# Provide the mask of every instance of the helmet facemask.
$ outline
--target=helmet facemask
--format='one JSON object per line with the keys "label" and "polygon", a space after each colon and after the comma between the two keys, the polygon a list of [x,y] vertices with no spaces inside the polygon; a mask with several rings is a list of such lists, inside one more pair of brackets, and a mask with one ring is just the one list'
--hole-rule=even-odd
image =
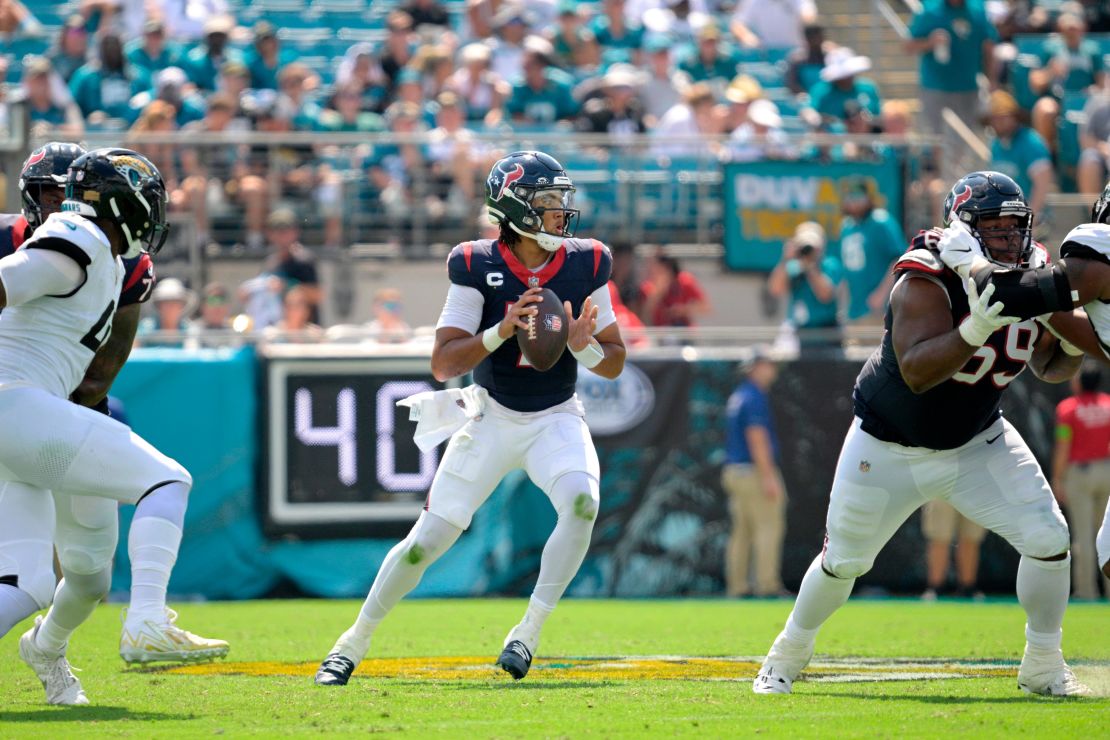
{"label": "helmet facemask", "polygon": [[[1008,269],[1026,269],[1029,265],[1033,250],[1032,241],[1032,211],[1025,205],[1020,208],[1004,208],[1001,212],[980,214],[970,229],[982,247],[984,254],[991,262]],[[984,221],[999,221],[1005,219],[1000,223],[983,226]]]}
{"label": "helmet facemask", "polygon": [[[32,230],[36,229],[53,213],[61,210],[61,203],[64,198],[64,180],[60,182],[20,179],[20,192],[22,203],[22,213]],[[60,196],[52,208],[43,208],[44,196],[52,192]]]}
{"label": "helmet facemask", "polygon": [[[514,194],[527,205],[526,214],[522,217],[523,229],[510,219],[509,226],[519,234],[534,239],[546,251],[557,251],[565,239],[573,237],[577,227],[579,210],[572,207],[575,188],[570,186],[545,187],[541,189],[520,186],[514,189]],[[547,221],[553,222],[554,231],[548,231]],[[549,214],[555,214],[554,218],[546,218]]]}

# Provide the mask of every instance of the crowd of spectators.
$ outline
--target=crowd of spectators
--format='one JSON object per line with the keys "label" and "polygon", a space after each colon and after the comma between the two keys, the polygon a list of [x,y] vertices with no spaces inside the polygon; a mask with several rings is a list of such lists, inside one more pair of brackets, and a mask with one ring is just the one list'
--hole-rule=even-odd
{"label": "crowd of spectators", "polygon": [[[593,4],[567,0],[413,0],[360,4],[342,0],[230,4],[225,0],[84,0],[58,15],[58,5],[0,0],[0,51],[9,51],[8,100],[25,99],[36,136],[78,139],[94,131],[118,131],[122,141],[178,131],[196,135],[195,146],[141,144],[166,176],[172,211],[191,225],[183,232],[200,243],[273,259],[281,242],[299,243],[301,226],[311,228],[311,247],[346,245],[355,216],[375,219],[400,242],[411,241],[412,215],[449,224],[469,237],[483,174],[512,139],[536,132],[581,132],[608,137],[609,149],[574,148],[598,161],[639,134],[653,142],[634,151],[664,167],[673,161],[866,160],[891,155],[880,144],[811,145],[804,133],[891,134],[942,131],[939,113],[946,106],[989,140],[993,165],[1021,182],[1038,213],[1052,188],[1098,192],[1110,171],[1110,99],[1105,72],[1110,13],[1101,1],[929,0],[911,20],[904,50],[919,56],[920,100],[887,100],[875,79],[872,59],[831,40],[813,0],[602,0]],[[632,293],[617,284],[630,315],[648,324],[692,325],[708,308],[665,255],[647,265],[647,275]],[[291,309],[284,300],[301,279],[284,276],[277,292],[272,271],[234,293],[260,327],[290,320],[289,311],[307,307],[306,327],[318,321],[319,289],[297,290]],[[851,289],[847,320],[876,315],[882,286],[871,279],[888,260],[880,253],[853,271],[854,253],[831,255]],[[276,133],[314,132],[322,136],[270,145],[221,142],[220,133],[251,131]],[[845,208],[850,240],[877,240],[897,232],[897,225],[859,221]],[[326,138],[336,134],[426,134],[385,143]],[[13,56],[33,38],[47,39],[42,55]],[[803,301],[808,318],[822,314],[819,290]],[[935,161],[911,164],[922,180],[937,176]]]}

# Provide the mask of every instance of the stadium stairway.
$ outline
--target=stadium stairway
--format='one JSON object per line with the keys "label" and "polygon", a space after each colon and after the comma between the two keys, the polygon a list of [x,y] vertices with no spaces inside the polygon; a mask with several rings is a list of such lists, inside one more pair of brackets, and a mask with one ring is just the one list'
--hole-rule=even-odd
{"label": "stadium stairway", "polygon": [[[850,47],[858,53],[872,58],[872,68],[868,75],[876,81],[884,100],[895,99],[918,100],[918,63],[916,57],[906,54],[902,48],[902,40],[889,21],[877,10],[877,3],[884,0],[821,0],[819,7],[820,16],[826,27],[826,36],[839,44]],[[903,24],[908,25],[912,14],[903,0],[885,0]]]}

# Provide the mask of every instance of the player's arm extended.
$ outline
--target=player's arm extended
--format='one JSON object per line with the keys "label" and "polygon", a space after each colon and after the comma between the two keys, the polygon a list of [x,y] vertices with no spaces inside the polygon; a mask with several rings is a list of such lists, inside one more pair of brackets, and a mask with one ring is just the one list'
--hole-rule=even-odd
{"label": "player's arm extended", "polygon": [[1059,340],[1046,330],[1038,339],[1033,349],[1033,354],[1028,364],[1031,370],[1039,379],[1051,383],[1060,383],[1069,380],[1078,371],[1083,359],[1083,354],[1072,355],[1064,351]]}
{"label": "player's arm extended", "polygon": [[71,400],[83,406],[94,407],[106,397],[116,377],[128,359],[133,346],[141,311],[141,304],[136,303],[119,308],[114,315],[111,332],[107,340],[98,350],[90,364],[83,379],[77,388],[71,395]]}
{"label": "player's arm extended", "polygon": [[1069,312],[1060,312],[1052,314],[1046,321],[1040,320],[1041,324],[1046,324],[1046,328],[1059,338],[1068,342],[1089,356],[1105,364],[1110,365],[1110,359],[1103,350],[1097,336],[1085,311],[1080,308]]}
{"label": "player's arm extended", "polygon": [[[503,320],[487,329],[491,336],[486,336],[485,332],[477,334],[457,326],[441,324],[436,331],[431,360],[431,369],[434,377],[442,382],[469,372],[492,352],[488,345],[494,345],[493,349],[512,336],[516,327],[528,329],[523,317],[536,314],[537,310],[532,304],[540,301],[541,288],[531,288],[523,293],[516,303],[510,306]],[[451,310],[450,301],[443,311],[447,313]]]}
{"label": "player's arm extended", "polygon": [[892,340],[900,371],[908,387],[915,393],[923,393],[949,379],[964,366],[979,348],[968,344],[954,325],[946,291],[939,285],[925,278],[910,278],[901,281],[892,292],[891,309],[893,313]]}

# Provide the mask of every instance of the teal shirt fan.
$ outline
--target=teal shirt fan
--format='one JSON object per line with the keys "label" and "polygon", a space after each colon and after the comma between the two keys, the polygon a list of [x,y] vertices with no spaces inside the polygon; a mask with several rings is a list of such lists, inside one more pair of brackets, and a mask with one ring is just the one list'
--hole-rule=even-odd
{"label": "teal shirt fan", "polygon": [[840,260],[849,294],[847,313],[848,320],[854,320],[867,315],[871,312],[868,302],[869,295],[883,282],[893,261],[906,250],[906,241],[900,226],[885,209],[874,209],[865,217],[858,220],[846,215],[841,223]]}

